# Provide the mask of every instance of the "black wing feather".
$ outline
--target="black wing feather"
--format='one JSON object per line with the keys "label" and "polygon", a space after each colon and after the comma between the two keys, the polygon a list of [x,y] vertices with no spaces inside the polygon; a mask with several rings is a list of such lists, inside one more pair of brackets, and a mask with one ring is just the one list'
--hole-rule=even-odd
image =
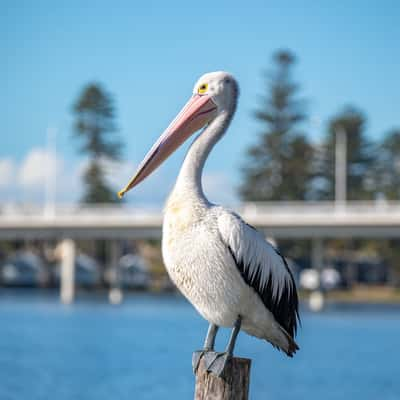
{"label": "black wing feather", "polygon": [[[266,281],[262,277],[262,265],[250,268],[245,264],[244,260],[238,260],[232,248],[228,245],[229,250],[235,262],[237,267],[246,283],[254,289],[261,299],[263,303],[274,316],[276,320],[286,331],[290,335],[294,337],[297,331],[297,321],[300,321],[298,307],[298,297],[296,287],[292,273],[289,268],[286,259],[275,249],[276,253],[281,257],[284,265],[290,277],[289,281],[285,281],[284,286],[280,292],[280,296],[274,299],[273,292],[273,279],[271,271]],[[254,229],[251,225],[245,224]],[[248,271],[253,271],[252,275]]]}

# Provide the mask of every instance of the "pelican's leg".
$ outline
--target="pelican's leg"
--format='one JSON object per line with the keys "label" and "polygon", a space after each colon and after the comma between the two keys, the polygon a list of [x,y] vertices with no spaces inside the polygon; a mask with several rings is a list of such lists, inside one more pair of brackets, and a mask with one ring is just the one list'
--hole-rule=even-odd
{"label": "pelican's leg", "polygon": [[206,351],[213,351],[214,349],[216,335],[218,331],[219,327],[217,325],[210,323],[205,341],[203,350]]}
{"label": "pelican's leg", "polygon": [[204,344],[203,350],[197,351],[195,351],[192,358],[192,363],[193,371],[195,374],[202,356],[206,356],[210,351],[213,355],[214,353],[214,348],[216,335],[219,328],[217,325],[210,323],[208,329],[206,338]]}
{"label": "pelican's leg", "polygon": [[240,330],[241,324],[241,316],[238,316],[231,333],[230,339],[228,343],[227,347],[224,353],[216,353],[214,358],[208,365],[207,371],[214,373],[217,377],[223,377],[224,373],[226,367],[228,362],[233,355],[233,353],[237,337]]}

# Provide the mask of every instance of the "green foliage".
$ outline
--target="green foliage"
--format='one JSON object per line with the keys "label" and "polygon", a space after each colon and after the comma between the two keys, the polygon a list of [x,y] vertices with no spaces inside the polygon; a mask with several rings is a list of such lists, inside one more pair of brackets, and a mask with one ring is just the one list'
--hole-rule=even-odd
{"label": "green foliage", "polygon": [[246,163],[243,169],[243,182],[240,188],[240,195],[245,200],[259,201],[272,200],[305,200],[313,177],[312,170],[313,149],[306,136],[301,133],[299,125],[306,120],[305,101],[297,96],[299,90],[298,85],[291,79],[292,69],[295,62],[295,56],[287,50],[280,50],[273,55],[273,69],[267,73],[267,80],[266,95],[260,108],[255,114],[256,118],[263,124],[263,129],[257,143],[248,149]]}
{"label": "green foliage", "polygon": [[387,133],[387,134],[379,145],[377,155],[378,153],[378,162],[376,174],[376,185],[378,192],[388,200],[398,200],[400,197],[400,129],[395,129]]}
{"label": "green foliage", "polygon": [[105,180],[105,173],[100,163],[99,164],[96,160],[92,160],[84,173],[83,178],[86,189],[86,191],[82,199],[82,203],[88,204],[89,203],[111,203],[116,201],[115,191],[109,188]]}
{"label": "green foliage", "polygon": [[366,118],[363,113],[354,107],[347,107],[338,115],[331,119],[328,125],[328,130],[323,144],[322,153],[318,168],[319,183],[318,198],[324,200],[333,200],[335,197],[335,157],[336,135],[339,129],[345,132],[347,139],[347,200],[370,200],[374,198],[376,190],[374,175],[375,175],[376,155],[375,149],[372,143],[366,137],[365,132]]}
{"label": "green foliage", "polygon": [[108,203],[117,201],[117,197],[114,189],[110,188],[106,181],[106,166],[109,161],[119,161],[121,152],[121,143],[115,135],[116,129],[114,121],[114,116],[115,112],[112,97],[98,84],[89,84],[82,91],[73,108],[76,118],[74,126],[74,133],[81,141],[81,152],[89,157],[89,163],[83,177],[85,186],[85,192],[82,199],[83,203]]}

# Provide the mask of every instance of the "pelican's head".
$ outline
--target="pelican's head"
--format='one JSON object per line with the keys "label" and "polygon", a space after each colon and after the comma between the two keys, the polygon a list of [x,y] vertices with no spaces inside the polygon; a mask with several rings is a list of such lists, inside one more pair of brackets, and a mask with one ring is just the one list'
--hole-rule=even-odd
{"label": "pelican's head", "polygon": [[232,75],[223,71],[218,71],[205,74],[201,77],[199,79],[196,83],[193,90],[193,95],[199,94],[200,95],[208,95],[217,106],[217,111],[220,112],[224,110],[231,110],[234,106],[237,98],[238,90],[238,86],[236,81]]}
{"label": "pelican's head", "polygon": [[188,138],[194,133],[208,124],[220,113],[235,109],[238,90],[238,86],[233,76],[226,72],[218,71],[203,75],[195,84],[192,96],[177,116],[163,133],[152,147],[140,164],[135,174],[123,190],[118,193],[120,198],[128,191],[145,179],[149,175],[171,154]]}

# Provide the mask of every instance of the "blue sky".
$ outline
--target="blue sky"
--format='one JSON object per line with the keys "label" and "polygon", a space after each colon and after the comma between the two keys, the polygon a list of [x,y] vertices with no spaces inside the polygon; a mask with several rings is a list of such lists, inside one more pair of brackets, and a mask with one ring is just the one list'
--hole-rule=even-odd
{"label": "blue sky", "polygon": [[[120,134],[126,145],[124,152],[124,166],[113,170],[110,178],[116,189],[120,188],[154,141],[189,97],[194,83],[201,74],[215,70],[228,70],[236,76],[241,86],[241,95],[238,112],[228,133],[212,154],[206,168],[206,190],[214,199],[224,202],[234,202],[234,189],[240,179],[239,171],[247,146],[255,141],[259,128],[252,115],[264,86],[262,71],[269,67],[272,51],[282,47],[292,49],[300,59],[294,73],[302,88],[302,95],[308,98],[310,115],[321,124],[308,124],[305,128],[313,140],[320,140],[326,120],[347,104],[357,105],[369,116],[368,133],[372,138],[378,138],[392,127],[400,126],[399,106],[400,98],[399,70],[400,66],[400,3],[396,1],[353,2],[271,1],[200,1],[196,2],[74,1],[2,1],[0,18],[0,99],[2,144],[0,150],[0,201],[39,202],[43,200],[43,184],[49,168],[57,170],[57,202],[76,201],[81,191],[79,176],[86,161],[78,154],[78,144],[71,139],[71,106],[83,85],[92,81],[101,82],[115,97]],[[168,160],[160,170],[129,196],[128,201],[134,203],[160,203],[173,184],[187,145]],[[46,128],[57,127],[57,157],[46,153]]]}

